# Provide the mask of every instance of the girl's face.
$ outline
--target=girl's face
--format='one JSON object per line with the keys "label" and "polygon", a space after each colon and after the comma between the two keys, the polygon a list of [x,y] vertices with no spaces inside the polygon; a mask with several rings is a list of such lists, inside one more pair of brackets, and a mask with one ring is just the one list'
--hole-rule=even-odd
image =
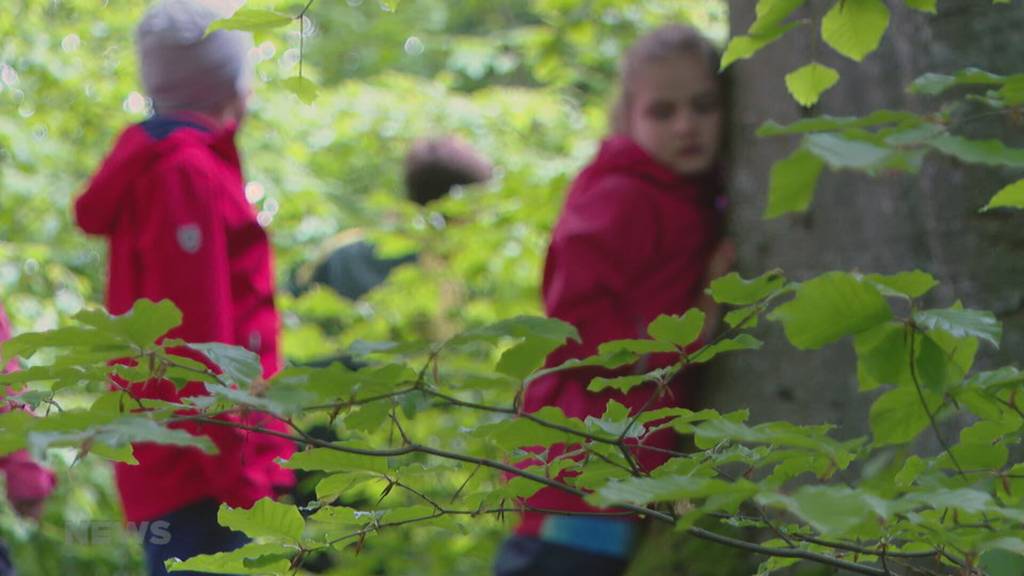
{"label": "girl's face", "polygon": [[642,65],[635,78],[629,112],[629,135],[652,157],[681,175],[697,175],[710,169],[716,160],[722,140],[722,110],[718,82],[706,62],[698,55],[680,55]]}

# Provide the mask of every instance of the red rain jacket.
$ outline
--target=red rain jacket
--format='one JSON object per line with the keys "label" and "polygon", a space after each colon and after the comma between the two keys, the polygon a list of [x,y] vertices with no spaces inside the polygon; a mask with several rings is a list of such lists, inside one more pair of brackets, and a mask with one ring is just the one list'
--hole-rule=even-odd
{"label": "red rain jacket", "polygon": [[[123,314],[139,299],[171,299],[183,312],[183,324],[168,335],[191,342],[218,342],[246,347],[259,354],[265,378],[281,369],[278,348],[279,319],[275,309],[271,251],[268,239],[245,198],[240,162],[234,142],[234,128],[219,129],[200,115],[155,117],[125,131],[75,207],[77,222],[86,233],[108,237],[110,251],[106,306],[112,314]],[[295,482],[292,473],[279,467],[273,460],[290,457],[295,447],[286,440],[220,426],[184,425],[191,433],[208,435],[218,447],[217,455],[205,455],[197,449],[141,443],[134,445],[138,465],[116,464],[116,477],[128,522],[153,520],[195,502],[209,498],[243,508]],[[140,397],[177,401],[180,397],[207,394],[204,385],[193,381],[179,392],[169,380],[131,384],[130,391]],[[222,417],[284,431],[285,424],[264,414]]]}
{"label": "red rain jacket", "polygon": [[[575,179],[553,234],[543,276],[543,296],[547,315],[572,323],[579,331],[582,343],[571,342],[548,357],[547,366],[556,366],[570,359],[594,355],[600,343],[620,339],[647,338],[647,325],[661,314],[681,314],[695,305],[705,285],[705,273],[710,256],[721,238],[721,218],[716,206],[717,187],[710,178],[683,178],[654,160],[631,139],[614,136],[604,142],[595,160]],[[552,374],[529,384],[522,407],[529,413],[546,406],[558,406],[570,417],[602,416],[610,399],[623,404],[636,414],[652,395],[654,384],[637,387],[624,394],[617,391],[587,392],[589,380],[602,371],[577,370]],[[534,508],[573,511],[595,511],[580,499],[553,488],[544,488],[527,501]],[[680,374],[670,392],[649,405],[648,410],[669,406],[688,406],[692,392],[692,373]],[[647,435],[642,443],[668,449],[675,449],[676,439],[673,430],[663,430]],[[634,452],[640,466],[648,471],[668,460],[665,454],[641,449]],[[527,511],[519,530],[522,535],[537,535],[544,515]],[[674,363],[674,355],[646,357],[641,370],[648,371]]]}

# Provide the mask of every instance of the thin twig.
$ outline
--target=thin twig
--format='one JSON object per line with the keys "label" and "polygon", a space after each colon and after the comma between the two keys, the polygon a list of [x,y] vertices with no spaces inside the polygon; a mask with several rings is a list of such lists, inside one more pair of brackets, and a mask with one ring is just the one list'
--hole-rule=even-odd
{"label": "thin twig", "polygon": [[[301,437],[253,426],[201,416],[188,416],[175,419],[175,421],[193,421],[251,431],[341,452],[378,457],[391,457],[420,453],[445,459],[469,463],[498,470],[528,479],[548,487],[584,498],[587,493],[572,486],[525,471],[505,463],[447,451],[415,443],[400,448],[379,450],[358,448],[317,440],[307,440]],[[767,556],[802,559],[870,576],[888,576],[886,572],[878,568],[839,559],[829,556],[799,549],[782,549],[767,547],[736,539],[696,527],[689,527],[686,532],[696,538]],[[617,508],[674,525],[677,519],[673,514],[630,504],[622,504]],[[337,540],[333,544],[389,526],[375,523],[373,527],[362,530]],[[427,517],[390,524],[394,526],[433,519],[444,514],[434,514]]]}
{"label": "thin twig", "polygon": [[938,426],[937,422],[933,413],[927,404],[917,372],[915,347],[917,327],[912,322],[907,324],[909,328],[908,332],[910,341],[909,362],[911,375],[920,403],[928,418],[932,429],[940,445],[948,456],[961,477],[967,480],[967,477],[955,456],[952,452],[950,447],[944,439]]}

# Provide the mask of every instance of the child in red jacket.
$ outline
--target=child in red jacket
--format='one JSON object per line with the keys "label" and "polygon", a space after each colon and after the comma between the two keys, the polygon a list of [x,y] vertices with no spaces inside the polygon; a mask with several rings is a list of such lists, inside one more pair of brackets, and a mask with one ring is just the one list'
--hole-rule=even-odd
{"label": "child in red jacket", "polygon": [[[0,457],[0,471],[5,477],[8,502],[20,516],[37,520],[41,518],[45,499],[51,494],[56,484],[56,478],[53,472],[36,462],[26,450],[22,450]],[[0,541],[0,576],[14,575],[15,571],[5,546]],[[10,390],[3,390],[0,394],[0,413],[21,408]],[[0,345],[11,337],[11,330],[4,308],[0,304]],[[14,372],[18,367],[16,360],[5,360],[0,354],[0,374]]]}
{"label": "child in red jacket", "polygon": [[[566,345],[548,358],[549,367],[596,353],[599,344],[611,340],[647,337],[647,325],[661,314],[680,314],[695,306],[706,308],[710,319],[717,312],[703,294],[710,279],[732,266],[732,245],[722,240],[719,161],[723,138],[724,87],[718,75],[718,57],[714,47],[694,29],[675,25],[661,28],[640,39],[629,51],[623,66],[621,99],[613,113],[613,134],[604,141],[595,160],[575,179],[554,231],[544,271],[543,295],[548,315],[576,325],[583,341]],[[637,520],[583,515],[542,514],[528,509],[597,512],[580,498],[547,487],[530,498],[516,536],[507,541],[495,566],[501,576],[559,574],[615,575],[624,572],[638,528]],[[637,387],[625,393],[610,390],[598,393],[587,391],[590,373],[568,370],[532,382],[523,397],[523,411],[532,412],[546,406],[558,406],[571,418],[601,417],[610,399],[625,405],[634,411],[687,404],[692,394],[692,374],[685,373],[673,383],[672,392],[652,399],[654,384]],[[675,448],[675,432],[664,430],[646,435],[643,444],[670,449]],[[663,452],[635,450],[639,465],[648,471],[667,460]],[[644,371],[670,364],[676,359],[648,358]]]}
{"label": "child in red jacket", "polygon": [[[108,237],[110,250],[106,305],[112,314],[125,313],[137,299],[171,300],[183,311],[183,324],[169,335],[191,342],[219,342],[246,347],[260,356],[264,378],[281,368],[278,347],[279,318],[275,309],[271,254],[268,239],[244,196],[240,162],[234,141],[236,126],[244,116],[249,89],[249,36],[235,31],[205,32],[218,15],[197,0],[163,0],[150,9],[138,26],[136,38],[144,87],[153,104],[155,116],[126,130],[75,207],[78,224],[87,233]],[[195,449],[136,443],[134,453],[139,465],[116,465],[116,477],[127,521],[155,529],[143,537],[150,575],[165,575],[163,560],[231,550],[245,543],[243,535],[221,528],[215,520],[219,503],[246,507],[291,485],[292,476],[273,461],[291,456],[293,445],[281,439],[219,426],[181,426],[193,433],[211,436],[219,454],[205,455]],[[168,380],[125,385],[134,396],[175,401],[187,396],[207,394],[204,385],[195,381],[179,391]],[[263,414],[228,417],[252,425],[284,430],[284,424]]]}

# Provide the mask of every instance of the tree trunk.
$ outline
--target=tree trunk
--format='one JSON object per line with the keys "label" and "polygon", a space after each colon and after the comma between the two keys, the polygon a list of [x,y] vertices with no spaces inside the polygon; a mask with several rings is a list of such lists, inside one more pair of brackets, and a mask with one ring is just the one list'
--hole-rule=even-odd
{"label": "tree trunk", "polygon": [[[823,97],[813,114],[860,115],[882,108],[928,112],[939,108],[937,99],[907,95],[905,89],[915,77],[928,71],[946,73],[973,65],[998,73],[1020,72],[1024,44],[1014,41],[1024,24],[1024,11],[1018,6],[996,6],[977,0],[940,0],[938,17],[908,10],[902,2],[889,1],[893,21],[881,48],[860,64],[843,59],[820,40],[818,24],[832,2],[815,0],[799,14],[815,23],[792,31],[783,40],[733,67],[734,105],[731,233],[738,245],[738,270],[747,277],[779,266],[792,279],[804,279],[832,269],[890,273],[918,268],[933,273],[943,284],[931,295],[930,305],[945,306],[960,298],[967,307],[994,310],[1007,324],[999,361],[1007,361],[1023,342],[1024,261],[1013,250],[1024,243],[1021,213],[979,215],[978,211],[997,190],[1013,180],[1007,171],[966,166],[936,157],[929,158],[920,174],[871,178],[850,172],[823,174],[812,208],[805,215],[762,221],[771,163],[788,154],[796,141],[756,138],[754,130],[769,118],[786,124],[806,114],[786,93],[783,76],[814,58],[837,69],[843,75],[840,83]],[[789,346],[777,325],[759,329],[767,344],[761,352],[720,357],[707,375],[707,404],[722,409],[750,408],[753,421],[785,419],[800,423],[830,422],[840,426],[839,436],[848,437],[867,434],[867,409],[873,396],[858,392],[853,350],[847,342],[814,352],[798,352]],[[986,124],[971,123],[963,128],[967,136],[1002,138],[1012,144],[1014,139],[1003,118]],[[734,32],[743,33],[754,18],[754,1],[731,0],[731,22]],[[994,358],[989,349],[981,355]]]}

